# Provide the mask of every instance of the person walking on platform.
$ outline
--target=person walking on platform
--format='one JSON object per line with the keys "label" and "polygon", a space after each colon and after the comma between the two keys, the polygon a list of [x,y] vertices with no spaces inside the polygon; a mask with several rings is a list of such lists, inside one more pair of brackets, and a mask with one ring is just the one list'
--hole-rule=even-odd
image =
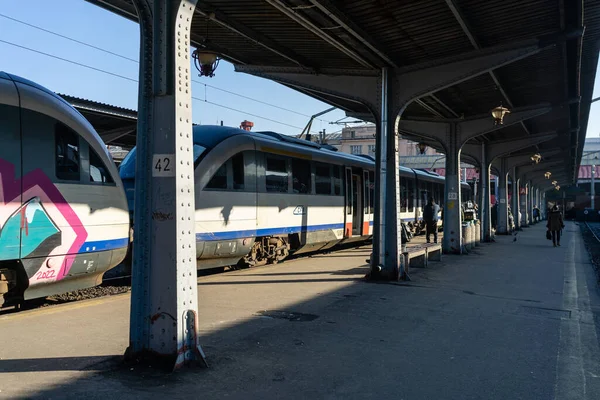
{"label": "person walking on platform", "polygon": [[534,206],[533,209],[533,218],[534,222],[539,222],[540,220],[540,211],[538,207],[536,206]]}
{"label": "person walking on platform", "polygon": [[564,227],[562,216],[557,205],[554,205],[548,215],[548,219],[547,226],[549,232],[550,230],[554,248],[555,247],[560,245],[561,231]]}
{"label": "person walking on platform", "polygon": [[426,224],[426,242],[430,244],[430,235],[433,234],[434,243],[437,243],[438,236],[437,235],[437,229],[438,215],[440,208],[434,201],[433,197],[429,197],[427,205],[424,208],[423,217]]}

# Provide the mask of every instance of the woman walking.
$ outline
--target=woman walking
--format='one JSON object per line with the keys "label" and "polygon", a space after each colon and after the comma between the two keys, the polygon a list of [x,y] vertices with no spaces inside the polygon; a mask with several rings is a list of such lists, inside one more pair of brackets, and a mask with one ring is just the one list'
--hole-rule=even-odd
{"label": "woman walking", "polygon": [[547,227],[551,234],[554,247],[560,246],[560,237],[561,231],[564,227],[562,216],[559,210],[557,205],[554,205],[548,215]]}

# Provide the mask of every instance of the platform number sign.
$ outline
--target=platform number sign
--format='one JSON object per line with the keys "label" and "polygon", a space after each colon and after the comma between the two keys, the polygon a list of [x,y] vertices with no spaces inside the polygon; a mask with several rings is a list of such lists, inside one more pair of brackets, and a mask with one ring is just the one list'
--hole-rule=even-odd
{"label": "platform number sign", "polygon": [[152,163],[153,167],[153,177],[171,177],[175,176],[175,158],[174,154],[154,154]]}

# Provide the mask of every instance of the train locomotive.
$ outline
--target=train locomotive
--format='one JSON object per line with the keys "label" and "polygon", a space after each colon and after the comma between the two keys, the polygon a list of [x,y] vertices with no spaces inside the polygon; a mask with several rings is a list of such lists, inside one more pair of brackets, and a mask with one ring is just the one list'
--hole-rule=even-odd
{"label": "train locomotive", "polygon": [[[208,269],[234,265],[253,266],[280,262],[289,255],[326,250],[343,243],[356,243],[367,242],[373,237],[375,162],[371,157],[341,153],[331,146],[318,144],[273,132],[251,132],[237,128],[204,125],[193,127],[197,257],[197,269]],[[422,228],[422,208],[430,195],[443,205],[444,178],[429,172],[401,167],[401,219],[415,231]],[[123,161],[120,167],[120,175],[124,185],[131,215],[133,219],[136,153],[135,147]],[[463,196],[470,197],[470,187],[466,183],[462,185]]]}
{"label": "train locomotive", "polygon": [[0,149],[0,306],[17,305],[26,300],[99,285],[104,272],[120,263],[125,257],[129,244],[129,216],[125,194],[117,169],[99,136],[85,118],[61,97],[37,84],[17,76],[0,71],[0,127],[2,142]]}

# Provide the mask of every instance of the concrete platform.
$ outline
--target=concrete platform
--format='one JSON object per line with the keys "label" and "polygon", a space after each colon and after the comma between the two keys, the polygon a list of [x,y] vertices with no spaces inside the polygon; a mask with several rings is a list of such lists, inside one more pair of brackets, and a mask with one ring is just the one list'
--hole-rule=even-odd
{"label": "concrete platform", "polygon": [[[185,398],[280,399],[600,399],[600,298],[589,259],[582,242],[579,227],[568,222],[561,248],[555,248],[545,239],[543,223],[520,232],[518,238],[497,236],[497,243],[480,246],[468,256],[445,256],[442,262],[412,272],[413,282],[373,284],[362,281],[370,248],[352,249],[328,255],[320,255],[277,265],[200,278],[199,289],[202,342],[211,367],[165,375],[153,371],[124,368],[119,361],[128,343],[129,294],[76,303],[0,317],[0,398],[105,399]],[[303,313],[307,315],[299,322],[279,318],[286,313],[259,314],[264,310]]]}

